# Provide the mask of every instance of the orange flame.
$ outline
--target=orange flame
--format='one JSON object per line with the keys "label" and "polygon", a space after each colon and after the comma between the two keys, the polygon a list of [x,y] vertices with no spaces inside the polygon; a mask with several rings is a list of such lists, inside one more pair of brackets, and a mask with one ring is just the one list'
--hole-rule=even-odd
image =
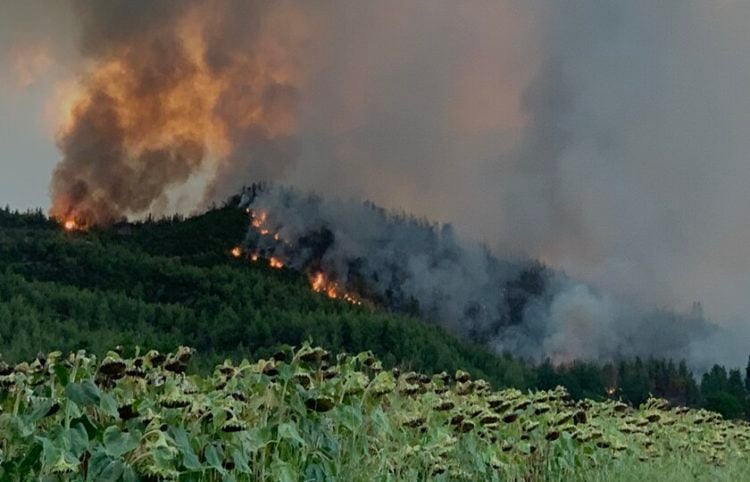
{"label": "orange flame", "polygon": [[352,304],[359,305],[363,303],[353,295],[349,293],[341,291],[337,283],[332,281],[327,280],[325,274],[322,272],[318,272],[310,278],[312,290],[319,293],[325,293],[329,298],[336,299],[342,299]]}
{"label": "orange flame", "polygon": [[251,223],[253,227],[257,228],[261,228],[265,222],[267,218],[267,213],[263,212],[261,212],[256,216],[255,214],[253,217]]}
{"label": "orange flame", "polygon": [[345,301],[346,301],[353,304],[360,305],[363,303],[348,293],[345,293],[343,297]]}
{"label": "orange flame", "polygon": [[73,231],[78,229],[78,225],[75,220],[71,219],[68,220],[63,223],[63,228],[67,231]]}
{"label": "orange flame", "polygon": [[277,269],[284,267],[284,263],[280,260],[277,258],[272,257],[270,258],[269,259],[269,263],[270,267]]}
{"label": "orange flame", "polygon": [[322,272],[318,272],[311,280],[312,288],[314,291],[319,292],[325,289],[326,282],[324,274]]}
{"label": "orange flame", "polygon": [[234,247],[231,251],[231,255],[236,258],[237,258],[241,257],[242,253],[242,251],[240,247]]}
{"label": "orange flame", "polygon": [[[174,190],[189,189],[191,179],[206,177],[206,196],[213,195],[214,182],[221,184],[234,172],[239,152],[287,142],[297,131],[297,92],[306,77],[308,63],[297,55],[307,31],[306,9],[269,2],[251,2],[246,21],[258,26],[224,34],[223,27],[237,23],[234,2],[173,2],[180,7],[158,10],[165,14],[159,29],[144,29],[135,34],[108,36],[107,48],[84,48],[98,53],[88,58],[86,69],[70,98],[57,135],[64,156],[54,173],[51,188],[52,204],[50,216],[64,218],[72,214],[89,225],[113,223],[125,216],[137,216],[166,209],[162,204]],[[27,84],[46,67],[46,59],[42,54],[20,68]],[[246,145],[249,137],[254,139],[250,149]]]}

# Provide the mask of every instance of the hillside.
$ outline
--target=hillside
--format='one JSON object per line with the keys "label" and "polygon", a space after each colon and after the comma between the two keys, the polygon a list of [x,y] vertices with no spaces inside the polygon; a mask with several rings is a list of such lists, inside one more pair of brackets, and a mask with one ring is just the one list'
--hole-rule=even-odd
{"label": "hillside", "polygon": [[662,359],[623,359],[602,364],[580,361],[554,367],[549,361],[535,365],[507,354],[498,356],[421,319],[392,312],[375,303],[355,305],[314,292],[307,277],[293,269],[272,269],[265,260],[255,263],[232,256],[232,250],[245,238],[248,222],[246,211],[232,207],[219,207],[199,216],[117,225],[107,229],[67,232],[38,212],[23,214],[0,209],[0,355],[11,364],[34,356],[37,352],[87,350],[100,356],[120,344],[128,355],[141,346],[167,351],[180,344],[198,349],[192,370],[203,373],[226,358],[234,359],[266,357],[280,348],[312,342],[334,352],[354,353],[371,350],[386,366],[432,373],[464,370],[498,388],[549,389],[564,385],[574,399],[620,399],[636,407],[655,394],[676,404],[710,408],[732,418],[746,417],[750,409],[747,389],[749,380],[738,371],[717,366],[704,376],[700,389],[685,362]]}
{"label": "hillside", "polygon": [[750,437],[745,422],[726,422],[719,414],[679,406],[707,407],[734,419],[746,416],[749,398],[740,372],[717,366],[703,377],[700,389],[684,363],[653,359],[620,360],[616,363],[533,364],[462,341],[421,319],[389,311],[376,303],[353,304],[312,290],[307,276],[289,268],[272,268],[267,260],[252,261],[233,252],[246,234],[248,219],[245,210],[224,206],[198,216],[127,224],[85,231],[66,230],[39,213],[0,213],[0,481],[43,477],[70,480],[282,480],[317,479],[362,480],[362,473],[390,479],[497,480],[738,480],[748,469],[744,459]]}
{"label": "hillside", "polygon": [[309,339],[331,350],[353,352],[372,350],[390,367],[396,364],[430,372],[463,368],[500,386],[525,384],[525,367],[509,358],[497,357],[480,348],[459,342],[442,330],[409,317],[392,315],[370,307],[354,306],[310,291],[307,279],[293,270],[279,269],[232,258],[231,249],[242,240],[248,225],[245,212],[228,206],[188,219],[179,218],[82,232],[66,232],[40,214],[21,215],[5,210],[0,215],[0,352],[9,362],[33,357],[38,351],[87,349],[99,355],[120,344],[130,353],[137,345],[167,350],[181,343],[198,349],[197,368],[205,368],[227,357],[239,358],[266,355],[282,345],[299,345]]}

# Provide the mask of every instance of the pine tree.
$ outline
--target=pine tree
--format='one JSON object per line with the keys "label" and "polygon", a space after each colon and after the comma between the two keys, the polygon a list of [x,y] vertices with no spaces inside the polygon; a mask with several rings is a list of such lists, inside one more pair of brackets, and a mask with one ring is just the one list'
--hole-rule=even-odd
{"label": "pine tree", "polygon": [[729,373],[728,381],[727,386],[727,392],[734,396],[740,403],[744,405],[744,401],[746,397],[746,390],[743,384],[741,374],[739,369],[732,369]]}

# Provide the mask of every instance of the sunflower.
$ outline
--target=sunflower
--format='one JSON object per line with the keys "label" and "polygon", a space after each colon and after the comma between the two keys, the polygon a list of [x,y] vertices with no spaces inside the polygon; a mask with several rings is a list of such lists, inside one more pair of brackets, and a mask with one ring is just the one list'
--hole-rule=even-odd
{"label": "sunflower", "polygon": [[455,403],[450,400],[442,400],[435,405],[433,406],[433,410],[438,411],[447,411],[451,410],[455,407]]}
{"label": "sunflower", "polygon": [[458,430],[462,433],[466,433],[470,432],[474,430],[475,426],[474,422],[470,420],[465,420],[458,426]]}
{"label": "sunflower", "polygon": [[331,410],[334,406],[334,401],[331,397],[325,396],[317,396],[319,397],[310,398],[306,400],[305,404],[308,410],[319,412],[326,412]]}
{"label": "sunflower", "polygon": [[456,381],[461,383],[465,383],[469,381],[471,377],[468,373],[462,370],[457,370],[454,377]]}
{"label": "sunflower", "polygon": [[518,418],[519,415],[518,412],[509,412],[503,416],[502,421],[505,423],[511,423],[515,422]]}
{"label": "sunflower", "polygon": [[234,419],[230,419],[223,424],[221,428],[222,432],[231,433],[243,431],[248,429],[247,423],[243,421]]}
{"label": "sunflower", "polygon": [[417,428],[423,426],[426,421],[425,417],[421,416],[416,416],[408,418],[403,422],[402,421],[402,426],[404,426],[410,428]]}
{"label": "sunflower", "polygon": [[493,413],[489,412],[484,412],[480,417],[480,422],[482,425],[495,424],[500,420],[500,417]]}
{"label": "sunflower", "polygon": [[102,362],[99,367],[99,373],[107,377],[112,378],[118,377],[123,375],[126,369],[126,365],[125,362],[118,358],[111,356],[106,356]]}
{"label": "sunflower", "polygon": [[525,433],[530,433],[532,432],[540,426],[540,423],[536,421],[528,420],[530,421],[525,422],[522,427],[522,431]]}

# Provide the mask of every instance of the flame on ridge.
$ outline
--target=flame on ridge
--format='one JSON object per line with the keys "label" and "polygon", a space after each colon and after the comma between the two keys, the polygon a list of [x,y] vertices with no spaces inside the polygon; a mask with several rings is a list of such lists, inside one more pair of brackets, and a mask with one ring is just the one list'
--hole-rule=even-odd
{"label": "flame on ridge", "polygon": [[363,303],[354,295],[341,289],[336,282],[328,280],[323,272],[316,272],[310,279],[311,287],[315,292],[324,293],[330,298],[335,299],[342,299],[352,304],[360,305]]}
{"label": "flame on ridge", "polygon": [[[332,299],[340,299],[352,304],[361,305],[362,301],[354,294],[347,291],[336,282],[328,278],[321,270],[310,276],[311,289],[316,292],[324,294]],[[264,211],[258,211],[248,208],[246,211],[250,218],[250,225],[260,236],[272,238],[275,246],[282,244],[289,244],[275,227],[268,226],[268,213]],[[283,258],[279,256],[278,250],[274,250],[275,252],[273,256],[268,257],[269,266],[278,270],[286,265]],[[257,262],[260,258],[262,254],[255,250],[250,253],[250,261]]]}

